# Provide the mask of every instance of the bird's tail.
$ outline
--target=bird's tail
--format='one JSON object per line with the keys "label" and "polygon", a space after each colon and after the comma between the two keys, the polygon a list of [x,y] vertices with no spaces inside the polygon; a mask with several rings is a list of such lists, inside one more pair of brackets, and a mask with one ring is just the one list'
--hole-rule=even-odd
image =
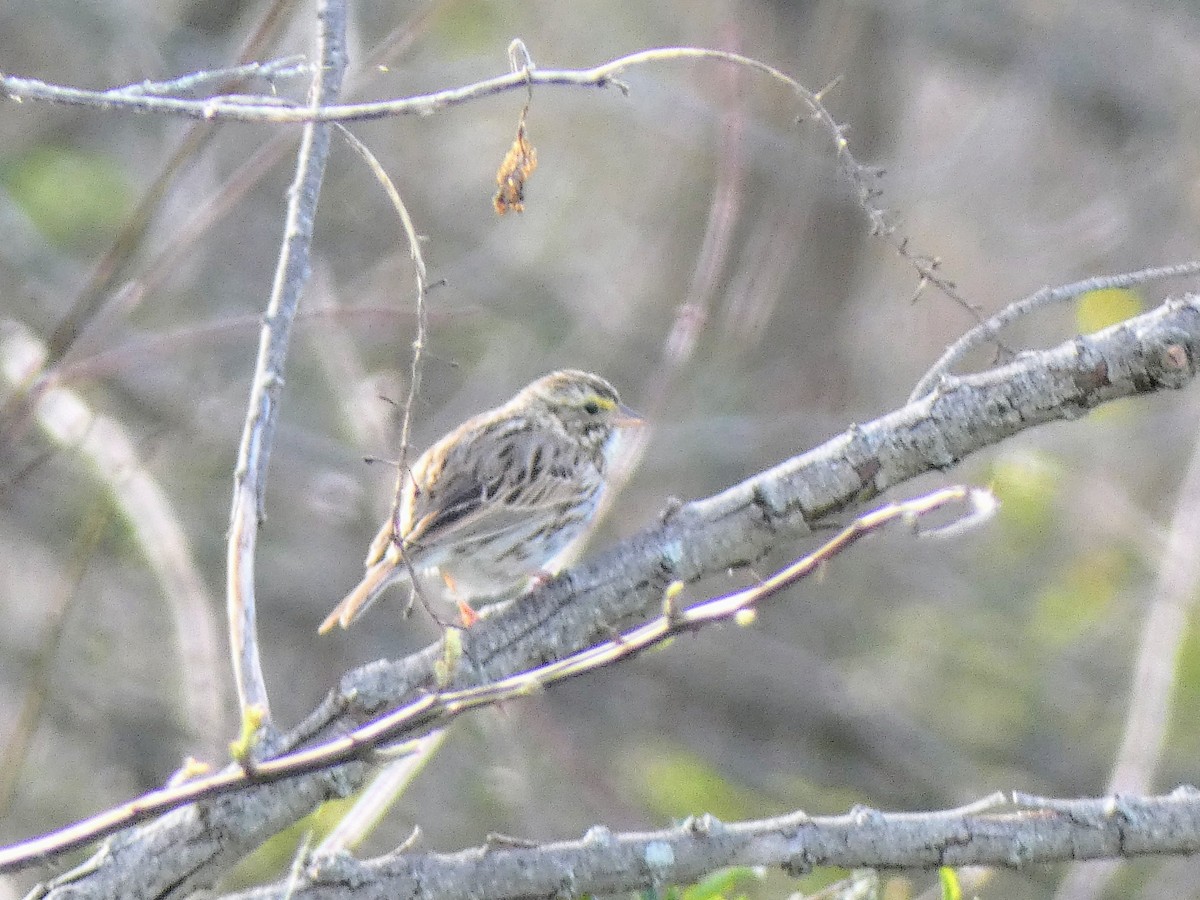
{"label": "bird's tail", "polygon": [[404,565],[399,559],[399,555],[388,552],[376,562],[367,567],[364,576],[357,586],[337,605],[319,626],[318,632],[323,635],[337,625],[345,628],[360,615],[394,582],[407,579],[408,574]]}

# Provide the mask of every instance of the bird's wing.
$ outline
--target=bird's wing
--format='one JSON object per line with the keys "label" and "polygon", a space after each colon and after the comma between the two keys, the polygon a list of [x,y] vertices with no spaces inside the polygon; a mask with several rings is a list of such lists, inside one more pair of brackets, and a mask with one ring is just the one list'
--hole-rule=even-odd
{"label": "bird's wing", "polygon": [[[406,546],[443,546],[486,538],[529,523],[530,518],[581,502],[580,467],[594,465],[566,436],[535,434],[523,423],[506,423],[484,441],[458,440],[431,449],[428,464],[413,473],[414,490],[408,502],[411,506],[411,526],[403,531]],[[589,478],[585,490],[597,488],[599,478]],[[490,450],[486,455],[478,452],[484,445]]]}

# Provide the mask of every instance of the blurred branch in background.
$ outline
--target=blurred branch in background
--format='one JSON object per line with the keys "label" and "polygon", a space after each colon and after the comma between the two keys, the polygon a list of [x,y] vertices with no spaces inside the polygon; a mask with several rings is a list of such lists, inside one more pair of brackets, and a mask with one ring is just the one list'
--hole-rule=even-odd
{"label": "blurred branch in background", "polygon": [[[130,277],[137,247],[141,245],[159,213],[169,189],[189,163],[194,161],[214,135],[217,123],[198,122],[191,125],[154,179],[110,248],[93,268],[86,284],[73,300],[68,314],[60,320],[49,342],[46,367],[53,368],[58,364],[124,281]],[[215,74],[215,79],[217,93],[239,91],[255,78],[289,77],[301,73],[296,67],[296,58],[263,65],[252,62],[279,41],[280,33],[291,18],[299,0],[272,0],[236,56],[239,65]],[[132,96],[162,89],[149,81],[141,85],[120,89]],[[194,89],[195,83],[167,90]]]}
{"label": "blurred branch in background", "polygon": [[[97,549],[110,523],[109,505],[106,498],[97,502],[94,510],[83,523],[77,536],[60,585],[56,585],[52,602],[44,610],[48,625],[48,635],[28,671],[28,684],[12,734],[0,754],[0,817],[6,813],[25,775],[24,768],[42,712],[43,705],[50,692],[55,661],[65,633],[68,618],[77,606],[81,583],[89,561]],[[198,747],[205,744],[204,732],[196,732]],[[193,722],[193,727],[203,724],[214,727],[219,721]]]}
{"label": "blurred branch in background", "polygon": [[[223,654],[218,649],[223,643],[215,613],[215,599],[209,594],[191,550],[190,543],[161,485],[141,462],[134,442],[118,422],[92,411],[78,394],[65,388],[44,385],[32,410],[34,421],[55,444],[80,455],[116,505],[160,585],[162,598],[171,614],[180,663],[180,699],[186,714],[188,729],[197,743],[197,752],[212,753],[220,746],[226,714]],[[15,322],[0,322],[0,365],[9,399],[44,372],[46,346]]]}
{"label": "blurred branch in background", "polygon": [[[1144,794],[1152,790],[1158,775],[1171,717],[1172,694],[1179,682],[1180,659],[1200,580],[1200,451],[1200,434],[1193,446],[1191,459],[1180,486],[1166,546],[1158,563],[1157,579],[1142,630],[1129,695],[1129,707],[1108,790],[1113,796]],[[1060,885],[1057,896],[1062,900],[1087,900],[1101,896],[1116,874],[1118,862],[1086,867],[1073,867]]]}

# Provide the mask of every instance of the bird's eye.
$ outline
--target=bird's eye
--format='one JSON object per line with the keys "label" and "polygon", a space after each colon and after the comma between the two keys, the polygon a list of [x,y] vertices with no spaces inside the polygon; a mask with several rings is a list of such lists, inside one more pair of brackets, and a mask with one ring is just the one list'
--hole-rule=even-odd
{"label": "bird's eye", "polygon": [[585,403],[583,407],[586,413],[590,415],[595,415],[599,412],[600,408],[599,404],[594,400],[590,400]]}

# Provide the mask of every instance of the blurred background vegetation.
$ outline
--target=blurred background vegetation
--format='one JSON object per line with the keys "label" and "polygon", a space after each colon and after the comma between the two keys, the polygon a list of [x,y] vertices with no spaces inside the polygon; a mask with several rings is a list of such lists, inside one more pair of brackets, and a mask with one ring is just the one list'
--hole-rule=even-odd
{"label": "blurred background vegetation", "polygon": [[[874,539],[763,611],[753,628],[713,628],[622,666],[464,721],[363,852],[393,848],[419,823],[425,848],[458,850],[494,831],[541,839],[577,836],[594,823],[639,830],[705,811],[723,818],[844,811],[854,804],[910,810],[951,806],[1003,788],[1066,796],[1103,793],[1125,718],[1135,650],[1200,407],[1195,390],[1115,404],[1081,421],[1028,433],[904,492],[955,480],[995,484],[1005,504],[999,521],[956,542],[918,543],[900,532]],[[524,95],[509,94],[436,115],[353,125],[393,177],[427,243],[432,328],[415,428],[418,448],[543,372],[569,364],[607,374],[633,407],[651,406],[656,431],[641,466],[593,541],[603,546],[653,520],[671,498],[702,497],[902,403],[916,379],[972,319],[932,289],[911,302],[918,277],[869,227],[822,134],[780,86],[720,64],[679,62],[628,73],[631,92],[539,89],[527,123],[539,157],[523,216],[492,213],[493,174],[511,140]],[[398,4],[366,0],[353,5],[351,99],[395,98],[506,72],[506,45],[519,35],[541,68],[585,67],[643,47],[686,44],[738,50],[782,68],[815,90],[840,77],[827,99],[860,159],[887,169],[881,185],[913,252],[936,254],[963,295],[988,313],[1046,284],[1193,258],[1200,243],[1200,14],[1193,4],[1157,2],[877,2],[444,0]],[[181,526],[219,628],[230,486],[261,315],[270,288],[298,128],[214,126],[171,176],[143,234],[122,245],[107,285],[95,272],[193,125],[181,120],[5,102],[0,111],[0,313],[61,350],[54,378],[124,430]],[[27,417],[8,414],[0,446],[0,747],[7,746],[0,839],[10,841],[52,828],[160,784],[189,753],[216,759],[237,728],[223,630],[204,685],[181,675],[181,654],[205,621],[177,608],[148,565],[128,515],[83,456],[52,441]],[[389,503],[391,472],[361,460],[396,452],[396,399],[404,397],[414,323],[411,267],[393,211],[360,159],[337,139],[318,213],[313,279],[293,343],[259,553],[258,585],[266,674],[279,724],[294,723],[354,664],[423,647],[435,633],[420,614],[402,623],[392,602],[346,633],[317,639],[316,624],[359,575],[365,548]],[[266,0],[178,0],[100,4],[18,0],[0,6],[0,68],[71,86],[102,88],[231,64],[271,7]],[[1192,780],[1200,733],[1200,659],[1193,634],[1178,673],[1161,789]],[[1200,861],[1172,860],[1127,866],[1109,895],[1200,897]],[[1065,308],[1026,322],[1008,338],[1011,347],[1048,346],[1097,323]],[[282,2],[284,26],[253,58],[310,52],[312,4]],[[1002,874],[983,896],[1050,897],[1060,870]],[[664,346],[682,328],[695,328],[696,347],[676,378],[662,379]],[[219,727],[201,729],[184,698],[217,690]],[[1177,282],[1114,298],[1123,315],[1186,287]],[[895,898],[935,883],[920,873],[887,885]],[[774,875],[749,891],[777,897],[796,885]],[[692,592],[746,585],[752,574],[737,571]],[[303,95],[302,77],[275,85],[287,97]],[[811,891],[838,874],[818,871],[799,886]]]}

